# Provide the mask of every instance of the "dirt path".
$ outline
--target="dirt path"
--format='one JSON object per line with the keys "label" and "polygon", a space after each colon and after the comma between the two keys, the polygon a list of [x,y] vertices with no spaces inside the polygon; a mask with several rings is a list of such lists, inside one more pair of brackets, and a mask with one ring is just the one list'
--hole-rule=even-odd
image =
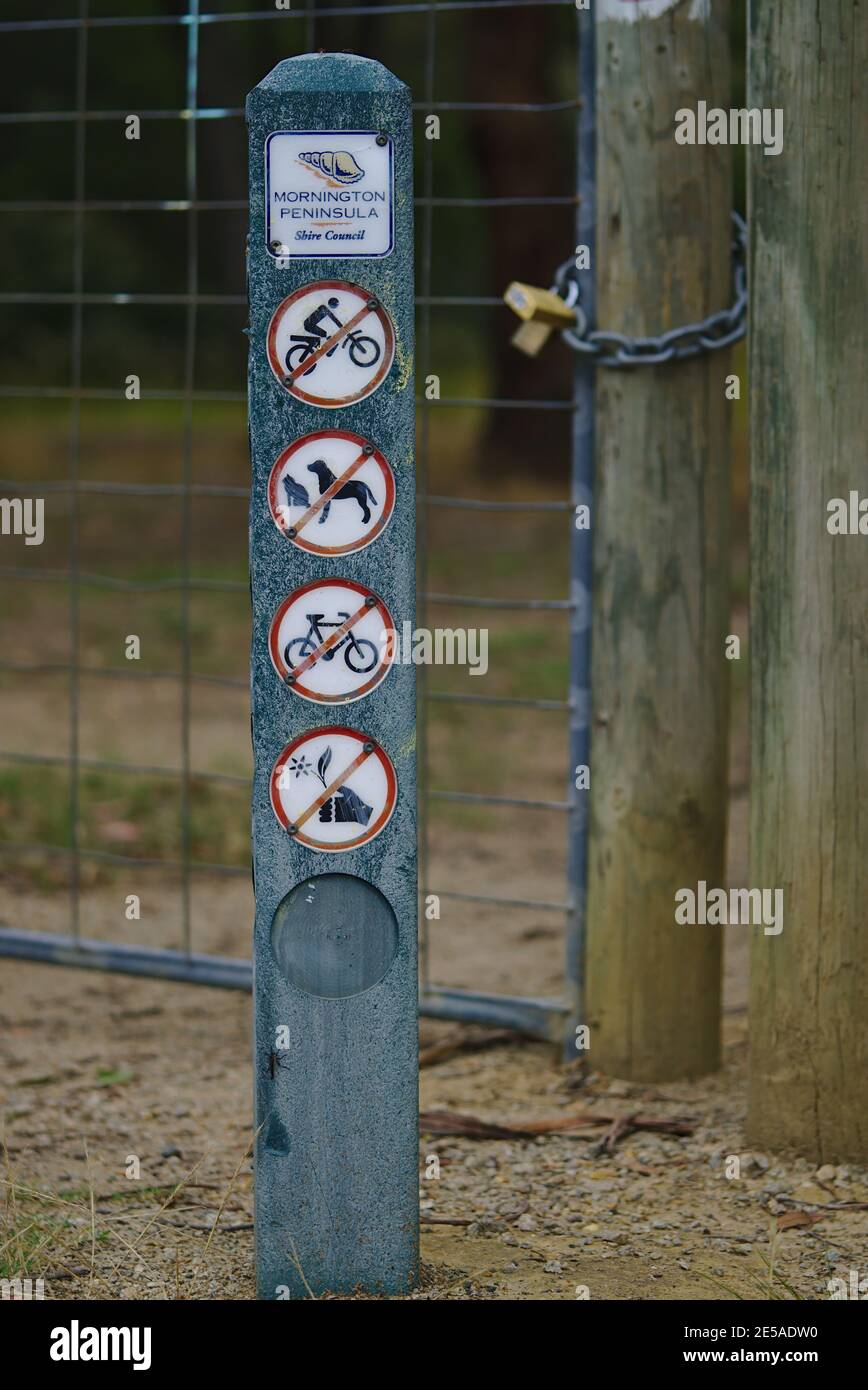
{"label": "dirt path", "polygon": [[[420,1174],[431,1154],[439,1158],[440,1178],[421,1179],[423,1286],[413,1298],[574,1299],[585,1288],[592,1299],[759,1298],[766,1290],[774,1217],[827,1207],[821,1219],[779,1232],[774,1251],[777,1296],[827,1297],[830,1277],[868,1268],[868,1210],[830,1204],[868,1202],[868,1173],[822,1170],[772,1154],[745,1157],[741,1126],[745,1060],[744,1013],[731,1003],[726,1023],[726,1066],[719,1076],[697,1082],[644,1090],[562,1069],[546,1045],[525,1042],[458,1054],[422,1071],[422,1109],[445,1108],[508,1123],[590,1109],[604,1113],[694,1117],[697,1128],[690,1138],[639,1132],[621,1140],[611,1153],[594,1153],[600,1130],[508,1141],[422,1136]],[[3,961],[0,1012],[6,1193],[3,1268],[46,1278],[49,1298],[253,1298],[250,1162],[250,999],[231,993]],[[423,1023],[423,1042],[454,1035],[451,1026]],[[740,1178],[725,1177],[726,1155],[742,1155]],[[209,1245],[207,1236],[219,1209],[220,1223]],[[141,1176],[125,1176],[135,1156]]]}

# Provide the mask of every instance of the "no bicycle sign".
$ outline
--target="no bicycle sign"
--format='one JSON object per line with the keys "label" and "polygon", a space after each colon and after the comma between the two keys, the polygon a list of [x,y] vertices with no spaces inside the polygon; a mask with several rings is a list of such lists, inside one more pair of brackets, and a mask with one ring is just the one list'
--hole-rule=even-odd
{"label": "no bicycle sign", "polygon": [[386,676],[392,659],[393,643],[383,637],[394,630],[393,620],[382,599],[360,583],[344,579],[317,580],[294,591],[281,604],[272,618],[268,644],[275,671],[293,692],[311,701],[330,703],[343,703],[356,700],[373,690]]}

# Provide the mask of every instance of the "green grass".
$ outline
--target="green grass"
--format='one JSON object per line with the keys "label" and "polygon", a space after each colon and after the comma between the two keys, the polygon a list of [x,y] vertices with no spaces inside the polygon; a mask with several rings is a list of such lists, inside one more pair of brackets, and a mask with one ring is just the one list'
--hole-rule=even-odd
{"label": "green grass", "polygon": [[[81,849],[119,853],[132,858],[178,859],[180,851],[180,794],[174,779],[126,774],[84,771],[79,778],[80,813],[79,832]],[[0,841],[43,842],[64,850],[70,843],[69,779],[64,771],[48,767],[0,767]],[[226,863],[243,867],[249,862],[249,792],[245,789],[193,781],[190,799],[190,852],[193,860]],[[16,870],[37,886],[49,890],[66,882],[66,857],[59,855],[54,862],[19,864]],[[98,864],[85,863],[84,870],[89,882],[104,881],[110,870]]]}

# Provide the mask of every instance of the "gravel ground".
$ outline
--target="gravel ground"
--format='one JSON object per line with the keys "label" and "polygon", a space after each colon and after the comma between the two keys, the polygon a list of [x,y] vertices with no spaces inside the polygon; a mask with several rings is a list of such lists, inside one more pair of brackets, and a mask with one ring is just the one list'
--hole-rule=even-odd
{"label": "gravel ground", "polygon": [[[524,1041],[476,1050],[474,1031],[423,1022],[423,1045],[459,1036],[470,1046],[421,1072],[421,1105],[513,1124],[590,1109],[608,1115],[690,1116],[697,1126],[689,1138],[638,1131],[618,1140],[612,1152],[599,1151],[600,1128],[524,1139],[488,1140],[422,1135],[420,1146],[423,1281],[413,1299],[728,1299],[829,1297],[829,1279],[868,1272],[868,1172],[828,1166],[816,1172],[804,1160],[747,1152],[742,1130],[746,1048],[744,1012],[731,1002],[725,1029],[725,1067],[719,1075],[693,1083],[642,1089],[558,1065],[549,1047]],[[0,996],[5,1205],[1,1242],[4,1273],[21,1271],[46,1279],[46,1298],[253,1298],[250,1146],[250,1000],[244,995],[3,961]],[[425,1178],[431,1154],[439,1158],[440,1178]],[[726,1176],[732,1155],[740,1156],[740,1177]]]}

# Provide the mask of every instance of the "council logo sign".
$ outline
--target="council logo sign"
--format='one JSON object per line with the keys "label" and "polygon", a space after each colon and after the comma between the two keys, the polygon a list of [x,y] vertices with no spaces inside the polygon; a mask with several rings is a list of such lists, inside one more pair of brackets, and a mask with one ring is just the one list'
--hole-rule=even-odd
{"label": "council logo sign", "polygon": [[366,548],[384,529],[392,516],[395,502],[394,473],[384,455],[362,436],[346,431],[318,431],[295,441],[280,453],[272,469],[268,486],[269,509],[277,527],[299,548],[318,555],[337,556]]}
{"label": "council logo sign", "polygon": [[273,617],[269,635],[269,650],[275,670],[290,690],[308,700],[325,703],[345,703],[364,697],[384,679],[392,662],[391,644],[382,640],[382,633],[394,630],[394,622],[384,602],[366,586],[346,579],[316,580],[294,591],[282,602]]}
{"label": "council logo sign", "polygon": [[383,258],[394,250],[394,142],[382,131],[338,131],[274,131],[266,138],[266,241],[268,253],[279,263],[298,258]]}
{"label": "council logo sign", "polygon": [[377,837],[393,814],[397,796],[397,779],[392,763],[383,749],[362,732],[339,726],[330,726],[297,736],[287,745],[277,759],[271,775],[270,796],[275,817],[296,842],[319,852],[339,852],[355,849]]}
{"label": "council logo sign", "polygon": [[350,282],[327,280],[306,285],[282,301],[272,317],[267,334],[267,355],[273,373],[290,394],[305,403],[334,409],[360,401],[377,389],[392,365],[395,347],[395,333],[387,311],[370,292]]}

